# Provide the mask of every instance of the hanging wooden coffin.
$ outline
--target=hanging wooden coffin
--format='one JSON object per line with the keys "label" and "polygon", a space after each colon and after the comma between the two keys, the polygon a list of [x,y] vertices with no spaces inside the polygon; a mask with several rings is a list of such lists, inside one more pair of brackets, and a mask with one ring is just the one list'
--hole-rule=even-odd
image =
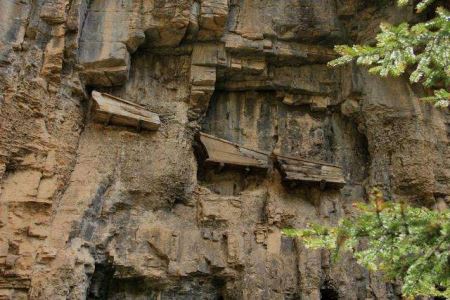
{"label": "hanging wooden coffin", "polygon": [[160,126],[160,120],[158,114],[148,111],[144,107],[117,97],[104,93],[93,91],[92,94],[92,99],[91,116],[93,120],[106,124],[110,124],[135,127],[138,129],[157,130]]}
{"label": "hanging wooden coffin", "polygon": [[204,145],[206,152],[206,161],[233,165],[253,167],[264,168],[269,168],[269,153],[250,149],[220,138],[204,133],[200,133],[200,142]]}
{"label": "hanging wooden coffin", "polygon": [[345,179],[341,168],[338,166],[321,162],[316,162],[304,159],[286,156],[276,155],[277,165],[285,181],[301,181],[312,182],[331,183],[341,185],[345,185]]}

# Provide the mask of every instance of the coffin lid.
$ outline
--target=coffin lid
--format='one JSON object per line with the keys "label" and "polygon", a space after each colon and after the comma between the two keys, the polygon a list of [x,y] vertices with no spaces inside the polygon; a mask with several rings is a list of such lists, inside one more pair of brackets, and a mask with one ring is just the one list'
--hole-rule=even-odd
{"label": "coffin lid", "polygon": [[93,103],[92,108],[92,113],[93,119],[99,122],[103,122],[107,124],[111,123],[111,124],[135,127],[139,129],[157,130],[160,125],[160,120],[158,114],[149,111],[144,107],[132,102],[104,93],[93,91],[92,94]]}

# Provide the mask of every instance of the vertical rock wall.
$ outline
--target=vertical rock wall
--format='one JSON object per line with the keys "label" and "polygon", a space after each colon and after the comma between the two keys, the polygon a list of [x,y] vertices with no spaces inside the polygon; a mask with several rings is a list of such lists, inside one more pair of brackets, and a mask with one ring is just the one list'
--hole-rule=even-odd
{"label": "vertical rock wall", "polygon": [[[300,242],[281,236],[283,226],[303,227],[308,222],[334,222],[351,211],[351,202],[364,200],[368,187],[381,186],[388,196],[398,196],[430,205],[448,203],[450,190],[449,114],[419,102],[416,94],[405,80],[380,80],[356,68],[328,69],[325,63],[334,57],[333,43],[368,40],[379,20],[408,17],[408,11],[367,5],[367,1],[171,0],[36,0],[4,0],[0,6],[0,299],[399,299],[398,292],[379,277],[368,273],[348,258],[333,264],[327,252],[306,250]],[[285,185],[276,170],[261,171],[242,168],[210,168],[196,158],[194,135],[200,130],[249,147],[333,163],[342,166],[347,184],[342,188],[307,184]],[[87,116],[89,94],[94,88],[137,103],[160,115],[162,126],[158,131],[141,131],[131,128],[93,123]]]}

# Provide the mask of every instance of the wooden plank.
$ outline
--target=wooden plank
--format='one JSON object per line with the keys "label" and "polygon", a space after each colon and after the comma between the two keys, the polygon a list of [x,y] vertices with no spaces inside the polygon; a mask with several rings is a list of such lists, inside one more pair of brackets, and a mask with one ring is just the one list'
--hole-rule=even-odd
{"label": "wooden plank", "polygon": [[93,102],[91,114],[93,119],[98,122],[124,126],[128,126],[150,130],[157,130],[160,126],[160,120],[158,115],[147,110],[143,107],[134,103],[116,97],[108,94],[92,91],[92,100]]}
{"label": "wooden plank", "polygon": [[276,156],[279,168],[284,180],[289,181],[297,181],[320,182],[326,182],[338,184],[345,184],[345,179],[341,168],[337,166],[321,162],[314,162],[309,160],[292,158],[293,157],[280,156]]}
{"label": "wooden plank", "polygon": [[307,174],[303,174],[296,172],[287,172],[286,175],[285,179],[289,181],[299,181],[320,182],[324,182],[340,184],[344,184],[346,182],[341,180],[341,178],[326,177]]}
{"label": "wooden plank", "polygon": [[283,168],[287,171],[296,172],[307,172],[311,174],[329,176],[334,176],[338,177],[342,175],[342,170],[339,168],[331,169],[333,170],[324,169],[323,166],[319,165],[313,167],[307,166],[291,165],[287,164],[283,164]]}
{"label": "wooden plank", "polygon": [[200,140],[205,147],[208,156],[206,161],[228,164],[264,168],[268,168],[270,163],[270,158],[276,159],[277,165],[284,180],[289,181],[326,182],[337,184],[345,184],[345,179],[343,175],[342,168],[332,164],[320,162],[294,157],[276,154],[247,148],[232,142],[209,135],[204,133],[200,133]]}
{"label": "wooden plank", "polygon": [[208,155],[207,161],[234,165],[264,168],[269,168],[269,153],[263,152],[264,151],[253,150],[239,145],[226,140],[221,139],[204,133],[200,133],[200,140],[205,147]]}
{"label": "wooden plank", "polygon": [[278,160],[290,161],[294,161],[290,163],[296,163],[294,162],[299,161],[305,163],[318,164],[325,166],[336,167],[340,168],[340,166],[333,164],[325,162],[320,162],[299,157],[291,156],[283,154],[279,154],[278,152],[274,152],[273,155],[277,157]]}

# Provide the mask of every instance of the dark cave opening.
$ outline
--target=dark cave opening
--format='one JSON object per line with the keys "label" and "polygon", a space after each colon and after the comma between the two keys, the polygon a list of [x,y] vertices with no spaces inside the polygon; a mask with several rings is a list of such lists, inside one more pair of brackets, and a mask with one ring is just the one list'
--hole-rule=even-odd
{"label": "dark cave opening", "polygon": [[320,299],[325,300],[337,300],[339,299],[339,295],[337,291],[333,288],[329,286],[325,286],[320,289]]}
{"label": "dark cave opening", "polygon": [[92,276],[88,290],[87,299],[108,299],[108,293],[110,289],[113,279],[114,271],[114,267],[112,263],[104,263],[100,264],[95,264],[95,270]]}

